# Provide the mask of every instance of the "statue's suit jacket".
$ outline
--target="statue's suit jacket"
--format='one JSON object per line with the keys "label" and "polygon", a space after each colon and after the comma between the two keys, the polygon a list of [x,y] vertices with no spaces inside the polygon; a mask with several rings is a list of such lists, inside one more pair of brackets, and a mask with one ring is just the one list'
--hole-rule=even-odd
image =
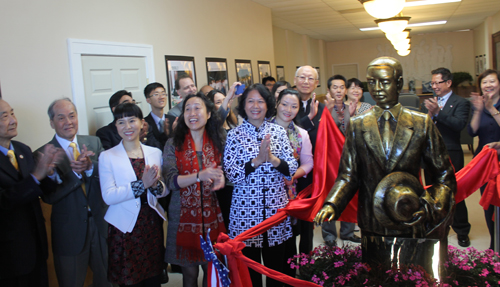
{"label": "statue's suit jacket", "polygon": [[[392,149],[387,160],[383,148],[377,120],[382,113],[381,109],[377,107],[363,114],[351,119],[347,132],[337,179],[327,199],[333,206],[336,220],[359,188],[358,223],[362,230],[382,235],[395,236],[408,234],[408,230],[388,230],[375,219],[373,204],[374,204],[373,195],[378,184],[386,175],[398,171],[406,172],[420,179],[420,161],[424,161],[434,176],[432,180],[432,186],[424,193],[431,208],[431,218],[429,223],[436,225],[450,219],[449,214],[454,211],[454,195],[456,191],[456,179],[442,139],[436,127],[428,115],[406,109],[399,104],[394,107],[398,111],[393,114],[397,121]],[[442,202],[444,193],[451,193],[453,197],[446,202]]]}
{"label": "statue's suit jacket", "polygon": [[[58,255],[71,256],[79,254],[84,246],[87,233],[88,215],[88,207],[90,207],[92,215],[97,226],[100,236],[106,238],[108,230],[107,222],[103,219],[108,207],[103,201],[99,183],[98,158],[103,148],[98,137],[91,136],[77,136],[78,145],[82,150],[84,144],[88,150],[92,151],[96,154],[91,157],[93,164],[93,172],[91,176],[87,177],[84,171],[80,180],[71,169],[70,160],[65,154],[63,159],[56,167],[58,173],[61,178],[62,182],[56,190],[41,197],[44,201],[52,205],[51,223],[52,235],[52,243],[53,253]],[[60,149],[61,147],[55,136],[49,143]],[[86,197],[82,188],[82,183],[85,183],[86,193]]]}
{"label": "statue's suit jacket", "polygon": [[16,141],[12,141],[19,168],[19,173],[14,167],[7,156],[0,152],[0,258],[0,281],[5,278],[13,277],[27,274],[31,272],[35,266],[37,259],[45,261],[48,255],[47,240],[45,222],[40,205],[39,198],[43,191],[56,189],[56,184],[51,179],[45,178],[38,185],[30,174],[34,170],[35,164],[31,150],[28,146]]}

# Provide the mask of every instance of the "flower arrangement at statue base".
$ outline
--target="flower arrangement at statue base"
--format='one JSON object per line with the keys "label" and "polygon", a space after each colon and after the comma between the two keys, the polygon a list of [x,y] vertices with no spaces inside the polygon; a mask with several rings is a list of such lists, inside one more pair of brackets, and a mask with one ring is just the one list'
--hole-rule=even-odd
{"label": "flower arrangement at statue base", "polygon": [[308,254],[299,254],[287,260],[291,268],[299,270],[298,278],[316,283],[322,286],[382,286],[386,287],[395,286],[437,286],[441,287],[462,286],[500,286],[500,262],[497,258],[498,254],[491,250],[479,251],[472,247],[462,250],[449,245],[448,251],[449,259],[445,264],[447,275],[443,282],[439,283],[420,266],[411,265],[385,270],[377,266],[369,266],[361,261],[361,246],[346,245],[342,247],[330,247],[326,245],[321,245]]}

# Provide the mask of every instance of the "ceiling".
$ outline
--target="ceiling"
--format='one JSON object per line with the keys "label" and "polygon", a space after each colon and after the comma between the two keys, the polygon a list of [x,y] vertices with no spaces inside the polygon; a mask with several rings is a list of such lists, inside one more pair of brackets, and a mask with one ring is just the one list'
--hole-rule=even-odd
{"label": "ceiling", "polygon": [[[375,38],[383,37],[383,32],[379,30],[362,32],[359,28],[375,27],[374,18],[368,14],[358,0],[252,0],[271,9],[273,26],[327,41],[336,41]],[[409,24],[415,23],[447,20],[446,24],[442,25],[413,27],[410,34],[419,34],[445,32],[473,29],[480,25],[487,17],[495,14],[500,11],[500,0],[462,0],[462,2],[411,7],[405,7],[402,12],[404,16],[411,16]],[[416,0],[406,0],[410,2]]]}

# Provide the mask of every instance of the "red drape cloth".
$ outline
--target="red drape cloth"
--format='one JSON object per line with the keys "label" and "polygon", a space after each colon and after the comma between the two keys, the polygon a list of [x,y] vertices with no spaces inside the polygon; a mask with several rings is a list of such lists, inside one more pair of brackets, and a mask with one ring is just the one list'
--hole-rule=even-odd
{"label": "red drape cloth", "polygon": [[[252,286],[247,266],[262,274],[290,285],[299,287],[306,286],[320,286],[311,282],[301,280],[279,273],[245,257],[241,251],[245,246],[243,241],[261,234],[273,226],[285,220],[287,216],[292,216],[303,220],[312,221],[317,213],[322,208],[324,201],[336,180],[343,146],[345,138],[339,130],[329,112],[324,112],[321,119],[317,137],[314,159],[313,184],[301,191],[295,199],[290,201],[288,205],[266,220],[240,234],[232,240],[225,234],[221,233],[214,247],[227,257],[230,272],[231,286],[240,287]],[[500,204],[497,186],[500,186],[499,174],[499,164],[495,151],[485,147],[474,159],[457,174],[457,203],[473,193],[481,186],[487,182],[491,183],[485,192],[489,197],[484,199],[489,204]],[[343,212],[339,220],[349,222],[357,222],[357,194]]]}

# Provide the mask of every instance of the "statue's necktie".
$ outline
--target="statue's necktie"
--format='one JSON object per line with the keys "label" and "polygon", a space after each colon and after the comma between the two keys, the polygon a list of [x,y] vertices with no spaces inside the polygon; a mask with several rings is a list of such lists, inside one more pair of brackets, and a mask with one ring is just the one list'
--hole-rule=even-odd
{"label": "statue's necktie", "polygon": [[387,158],[388,154],[389,155],[392,145],[393,136],[391,127],[390,126],[390,120],[392,116],[390,112],[385,110],[383,116],[385,121],[384,124],[382,136],[383,147]]}
{"label": "statue's necktie", "polygon": [[12,150],[8,150],[7,155],[10,161],[17,171],[19,171],[18,163],[17,162],[14,151]]}
{"label": "statue's necktie", "polygon": [[[80,151],[79,153],[76,143],[72,142],[69,145],[70,148],[72,148],[73,156],[73,160],[75,160],[75,162],[80,155]],[[81,186],[83,190],[85,196],[87,195],[86,193],[85,184],[84,182]]]}

